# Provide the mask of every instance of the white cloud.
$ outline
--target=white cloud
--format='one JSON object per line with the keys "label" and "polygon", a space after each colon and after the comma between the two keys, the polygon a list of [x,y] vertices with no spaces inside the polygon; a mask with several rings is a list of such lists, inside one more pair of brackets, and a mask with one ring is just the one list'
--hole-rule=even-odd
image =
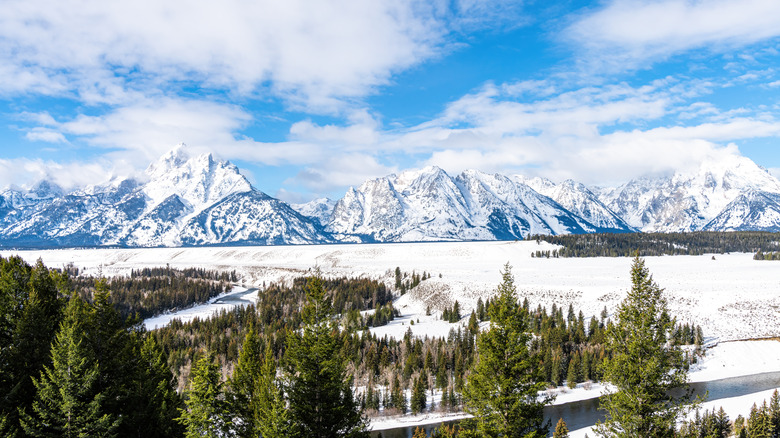
{"label": "white cloud", "polygon": [[0,159],[0,187],[17,186],[30,188],[37,182],[44,179],[54,182],[66,190],[106,181],[113,175],[125,173],[129,170],[128,162],[120,161],[113,162],[103,159],[87,162],[71,162],[61,163],[48,160],[20,158],[18,159]]}
{"label": "white cloud", "polygon": [[672,0],[651,1],[647,0],[612,0],[604,7],[585,14],[571,24],[563,33],[565,39],[576,46],[584,48],[587,63],[611,70],[631,70],[685,51],[704,48],[718,52],[733,49],[780,36],[780,2],[773,0],[704,0],[700,1]]}
{"label": "white cloud", "polygon": [[60,132],[55,131],[50,129],[40,127],[36,127],[26,133],[25,138],[31,141],[39,141],[51,143],[67,143],[65,136]]}
{"label": "white cloud", "polygon": [[225,88],[240,94],[251,94],[265,88],[309,107],[329,109],[341,99],[359,98],[389,81],[392,74],[434,56],[441,48],[447,29],[424,4],[410,0],[355,2],[343,0],[305,1],[258,1],[228,0],[217,2],[202,0],[111,2],[88,0],[75,5],[52,0],[11,0],[3,3],[0,28],[0,93],[77,94],[80,99],[92,102],[126,103],[138,98],[136,91],[148,95],[174,81],[193,81],[206,87]]}
{"label": "white cloud", "polygon": [[[308,119],[292,124],[286,141],[264,143],[238,134],[253,118],[240,107],[216,102],[160,98],[116,109],[102,116],[80,116],[70,120],[57,120],[46,113],[22,115],[39,125],[28,132],[29,137],[45,133],[54,141],[58,132],[73,142],[84,141],[97,148],[106,148],[105,163],[122,162],[140,170],[176,143],[184,141],[197,152],[213,152],[225,159],[240,160],[261,166],[286,166],[298,173],[284,181],[283,187],[262,187],[298,201],[305,200],[303,192],[322,195],[412,166],[437,165],[454,174],[471,167],[489,172],[540,174],[556,180],[570,178],[591,184],[614,184],[643,174],[680,169],[717,152],[739,153],[724,145],[752,138],[780,137],[780,123],[770,116],[742,108],[725,111],[711,103],[698,99],[700,84],[684,84],[669,78],[639,87],[621,84],[565,90],[557,83],[488,84],[448,105],[439,117],[410,128],[384,127],[379,117],[364,109],[350,111],[344,124],[320,124]],[[533,92],[552,88],[558,93]]]}

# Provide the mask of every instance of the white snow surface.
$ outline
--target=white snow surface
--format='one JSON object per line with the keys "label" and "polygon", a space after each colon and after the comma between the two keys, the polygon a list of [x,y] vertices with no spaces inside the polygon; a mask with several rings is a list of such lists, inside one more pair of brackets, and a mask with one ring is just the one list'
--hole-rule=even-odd
{"label": "white snow surface", "polygon": [[[237,270],[247,284],[262,288],[263,282],[285,282],[309,273],[316,266],[327,276],[362,276],[381,280],[393,285],[395,266],[406,272],[427,272],[434,275],[395,303],[406,318],[417,317],[424,323],[424,311],[428,305],[434,314],[429,323],[413,326],[415,333],[442,333],[446,327],[441,327],[434,315],[458,300],[465,318],[476,305],[477,299],[491,297],[500,279],[500,271],[505,263],[511,263],[519,296],[527,297],[532,306],[567,306],[572,304],[587,316],[599,314],[605,306],[611,314],[630,288],[630,258],[533,258],[529,255],[536,250],[556,249],[553,245],[531,241],[491,242],[463,242],[309,245],[285,246],[115,249],[70,249],[27,251],[0,251],[3,256],[18,254],[31,263],[40,258],[49,266],[58,267],[71,262],[88,274],[122,275],[143,266],[201,267],[212,269]],[[656,282],[665,289],[670,308],[679,321],[701,325],[706,335],[722,341],[777,336],[780,332],[780,318],[776,318],[776,308],[780,306],[778,264],[770,261],[754,261],[751,254],[711,255],[646,257],[646,263]],[[402,318],[400,323],[391,324],[397,336],[411,326]]]}
{"label": "white snow surface", "polygon": [[[210,299],[208,303],[194,306],[173,312],[163,314],[144,320],[144,325],[147,331],[161,328],[167,325],[174,319],[178,319],[185,323],[189,322],[197,318],[203,320],[215,315],[223,310],[230,311],[239,304],[232,302],[223,303],[219,301],[229,295],[245,292],[249,289],[241,286],[235,286],[230,290]],[[244,296],[243,299],[248,302],[257,302],[258,292],[254,292]]]}
{"label": "white snow surface", "polygon": [[[48,266],[57,267],[72,262],[86,274],[127,275],[131,269],[169,265],[176,268],[197,267],[238,271],[245,285],[262,288],[264,282],[289,282],[295,277],[308,274],[317,266],[325,276],[362,276],[381,280],[392,286],[395,266],[406,272],[431,273],[433,277],[394,302],[403,315],[386,326],[372,329],[376,335],[401,337],[410,328],[416,336],[446,336],[450,330],[464,325],[477,299],[490,297],[500,280],[500,271],[505,262],[511,264],[520,296],[528,298],[531,304],[566,306],[571,303],[587,316],[599,314],[605,306],[611,315],[630,287],[631,258],[603,258],[539,259],[530,257],[531,251],[552,249],[556,246],[532,241],[492,242],[312,245],[260,247],[230,247],[1,251],[3,257],[17,254],[32,263],[41,258]],[[646,257],[646,263],[655,280],[664,289],[672,312],[680,321],[701,325],[711,347],[690,373],[691,381],[706,381],[780,370],[780,342],[772,340],[728,341],[780,336],[780,322],[775,313],[780,301],[778,293],[778,263],[752,260],[752,254],[711,255]],[[753,403],[769,397],[771,390],[755,394],[716,401],[706,408],[724,406],[732,419],[738,414],[745,415]],[[597,397],[603,390],[595,383],[589,390],[581,383],[576,389],[558,388],[556,404]],[[439,421],[438,414],[432,413],[415,418],[382,419],[374,427],[382,428]],[[455,301],[459,301],[464,317],[459,323],[449,324],[439,319],[441,310]],[[572,436],[594,435],[588,428],[572,432]],[[200,308],[194,313],[202,318],[206,308]],[[433,315],[425,316],[425,309],[430,306]]]}

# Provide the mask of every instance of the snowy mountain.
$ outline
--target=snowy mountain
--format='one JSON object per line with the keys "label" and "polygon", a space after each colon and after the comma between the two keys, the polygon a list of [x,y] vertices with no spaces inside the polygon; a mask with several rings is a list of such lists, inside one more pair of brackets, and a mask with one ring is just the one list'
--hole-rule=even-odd
{"label": "snowy mountain", "polygon": [[337,202],[327,197],[324,198],[318,198],[307,203],[297,204],[289,204],[293,209],[302,215],[314,218],[318,220],[320,224],[326,225]]}
{"label": "snowy mountain", "polygon": [[773,199],[775,194],[780,194],[780,181],[746,157],[729,156],[728,159],[706,159],[694,172],[678,172],[668,177],[645,178],[633,180],[617,188],[601,190],[599,199],[634,228],[647,232],[658,231],[663,232],[705,230],[770,229],[774,226],[780,226],[780,222],[754,222],[760,215],[763,221],[770,221],[770,214],[762,215],[758,213],[772,206],[761,202]]}
{"label": "snowy mountain", "polygon": [[538,192],[552,199],[584,221],[579,224],[589,232],[632,232],[636,230],[628,224],[624,220],[608,207],[590,190],[582,184],[571,180],[566,180],[560,184],[556,184],[544,178],[537,177],[529,179],[515,174],[514,179],[531,187]]}
{"label": "snowy mountain", "polygon": [[142,181],[120,178],[67,193],[55,184],[44,180],[28,190],[13,188],[0,192],[0,247],[126,246],[139,247],[244,244],[260,245],[347,242],[375,242],[501,240],[521,239],[531,234],[552,234],[643,231],[748,230],[780,231],[780,182],[747,158],[707,159],[695,171],[677,172],[671,176],[635,179],[615,188],[590,188],[571,180],[556,184],[548,179],[488,174],[470,169],[454,177],[434,166],[370,180],[349,189],[339,201],[323,198],[304,204],[289,205],[253,188],[236,166],[207,154],[192,156],[182,144],[149,166]]}
{"label": "snowy mountain", "polygon": [[371,241],[481,240],[522,238],[530,233],[554,234],[588,232],[579,222],[586,223],[551,199],[538,193],[526,185],[497,174],[491,175],[472,170],[466,171],[453,179],[438,167],[428,167],[418,171],[407,171],[400,174],[367,181],[357,188],[350,188],[342,199],[336,203],[326,229],[338,235],[364,236]]}
{"label": "snowy mountain", "polygon": [[39,247],[115,245],[141,247],[242,243],[255,244],[321,243],[333,241],[317,222],[294,211],[286,204],[254,189],[234,164],[216,159],[210,154],[190,156],[184,145],[180,145],[149,166],[146,172],[148,180],[144,183],[120,178],[103,185],[90,186],[67,194],[51,183],[40,183],[28,191],[9,190],[0,194],[0,246],[32,246]]}

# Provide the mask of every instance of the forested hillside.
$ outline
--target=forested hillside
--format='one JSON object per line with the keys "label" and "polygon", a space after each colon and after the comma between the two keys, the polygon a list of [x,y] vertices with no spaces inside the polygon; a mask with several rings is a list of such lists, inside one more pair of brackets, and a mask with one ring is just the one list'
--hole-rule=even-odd
{"label": "forested hillside", "polygon": [[[399,339],[372,335],[369,328],[385,324],[399,314],[392,302],[402,291],[367,278],[297,278],[289,285],[267,284],[256,306],[240,307],[207,320],[195,320],[186,324],[175,320],[168,327],[147,333],[139,322],[139,294],[149,298],[158,295],[186,296],[194,281],[222,286],[236,275],[197,270],[150,269],[133,272],[130,277],[109,279],[70,277],[67,273],[45,267],[41,262],[31,267],[18,258],[0,259],[0,339],[3,347],[0,351],[0,429],[4,436],[64,435],[74,431],[85,436],[195,436],[210,431],[220,436],[249,436],[272,423],[293,436],[305,436],[312,431],[344,426],[355,433],[349,436],[366,436],[364,413],[372,417],[463,410],[469,381],[480,358],[477,339],[491,324],[482,324],[511,306],[528,334],[527,357],[539,374],[535,384],[545,387],[602,379],[603,363],[612,356],[604,341],[612,323],[605,313],[588,317],[571,305],[546,308],[525,301],[512,303],[480,300],[474,312],[458,320],[459,308],[450,307],[441,315],[454,322],[447,338],[413,337],[409,331]],[[312,376],[328,374],[322,408],[342,406],[331,418],[348,418],[344,424],[307,424],[305,411],[313,386],[324,384]],[[685,325],[667,333],[672,345],[702,342],[701,329]],[[429,277],[426,273],[408,285],[401,281],[404,291]]]}
{"label": "forested hillside", "polygon": [[748,231],[726,232],[696,231],[698,232],[666,233],[631,233],[613,234],[609,233],[565,235],[539,235],[529,236],[528,240],[544,241],[564,247],[556,251],[538,251],[531,254],[535,257],[625,257],[634,256],[637,252],[640,256],[679,255],[699,255],[711,253],[718,254],[734,252],[753,253],[760,251],[770,251],[780,249],[780,233]]}

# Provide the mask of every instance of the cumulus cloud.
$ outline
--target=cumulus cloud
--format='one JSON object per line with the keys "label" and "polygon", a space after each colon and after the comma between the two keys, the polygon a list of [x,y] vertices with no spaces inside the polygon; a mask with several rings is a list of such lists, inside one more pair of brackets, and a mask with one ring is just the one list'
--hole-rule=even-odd
{"label": "cumulus cloud", "polygon": [[132,165],[121,160],[113,162],[101,158],[93,161],[85,162],[80,161],[58,162],[47,160],[23,158],[16,159],[0,159],[0,187],[18,186],[24,188],[30,188],[39,181],[46,180],[53,182],[67,190],[83,187],[90,184],[100,183],[106,181],[115,175],[127,174],[132,171]]}
{"label": "cumulus cloud", "polygon": [[12,0],[4,3],[0,23],[0,93],[76,94],[79,99],[95,102],[122,103],[134,100],[138,91],[146,93],[178,81],[189,82],[242,94],[252,94],[264,89],[311,108],[332,106],[337,100],[361,97],[389,81],[392,74],[438,54],[447,30],[431,11],[413,0],[357,2],[334,0],[311,2],[301,0],[248,2],[241,0],[214,2],[202,0],[111,2],[87,0],[75,7],[61,2]]}

